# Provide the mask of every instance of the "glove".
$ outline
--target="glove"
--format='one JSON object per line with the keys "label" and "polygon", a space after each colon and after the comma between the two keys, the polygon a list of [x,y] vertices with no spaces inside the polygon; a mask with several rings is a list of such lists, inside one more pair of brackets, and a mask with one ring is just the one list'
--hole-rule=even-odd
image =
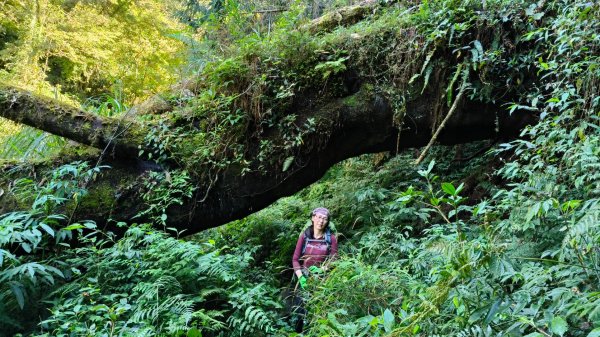
{"label": "glove", "polygon": [[319,274],[323,273],[323,271],[322,269],[318,267],[313,265],[308,268],[309,272],[315,274]]}
{"label": "glove", "polygon": [[300,286],[302,289],[306,289],[307,278],[303,275],[299,277],[299,282]]}

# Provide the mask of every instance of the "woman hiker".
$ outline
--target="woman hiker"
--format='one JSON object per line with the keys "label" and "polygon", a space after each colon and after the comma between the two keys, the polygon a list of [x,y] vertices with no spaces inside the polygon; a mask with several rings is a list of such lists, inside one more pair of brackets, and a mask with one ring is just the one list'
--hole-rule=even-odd
{"label": "woman hiker", "polygon": [[[315,209],[311,213],[311,225],[304,230],[300,235],[297,242],[292,261],[294,273],[298,280],[298,284],[302,290],[306,289],[307,278],[312,274],[316,274],[321,273],[328,268],[328,262],[337,256],[338,244],[336,236],[331,233],[329,226],[329,212],[327,208],[320,207]],[[295,326],[296,332],[302,332],[306,313],[304,306],[304,298],[300,295],[296,295],[294,302],[294,312],[297,319]]]}

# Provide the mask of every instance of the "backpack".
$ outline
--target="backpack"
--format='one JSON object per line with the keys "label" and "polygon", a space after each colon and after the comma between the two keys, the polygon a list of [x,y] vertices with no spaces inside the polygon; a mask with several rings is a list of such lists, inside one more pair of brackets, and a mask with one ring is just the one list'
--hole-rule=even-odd
{"label": "backpack", "polygon": [[[325,241],[327,245],[327,255],[329,255],[331,250],[331,231],[329,227],[328,226],[325,232]],[[304,238],[303,241],[303,245],[302,249],[301,256],[304,256],[308,240],[319,241],[323,241],[321,240],[313,239],[309,239],[307,234],[306,233],[306,229],[303,233]]]}

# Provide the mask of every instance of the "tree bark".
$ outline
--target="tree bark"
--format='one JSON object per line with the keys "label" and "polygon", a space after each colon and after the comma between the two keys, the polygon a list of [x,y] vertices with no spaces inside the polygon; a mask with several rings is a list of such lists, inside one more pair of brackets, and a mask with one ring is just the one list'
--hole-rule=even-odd
{"label": "tree bark", "polygon": [[29,92],[12,87],[0,86],[0,116],[77,142],[103,150],[107,150],[114,155],[122,159],[137,157],[138,147],[143,145],[144,136],[147,131],[139,122],[126,116],[118,119],[103,117],[85,112],[77,108],[49,99],[37,96]]}
{"label": "tree bark", "polygon": [[[308,136],[303,144],[313,144],[306,149],[300,149],[289,170],[283,172],[282,167],[274,167],[268,172],[253,171],[242,176],[235,167],[224,170],[209,186],[200,185],[194,196],[180,205],[168,207],[166,225],[191,234],[238,219],[264,208],[282,197],[289,196],[316,181],[335,163],[361,154],[420,147],[426,145],[432,134],[431,100],[425,96],[408,103],[404,126],[400,134],[394,125],[392,108],[384,97],[363,88],[351,96],[335,100],[318,107],[297,111],[300,116],[320,118],[319,129]],[[115,127],[115,120],[102,118],[12,89],[1,92],[0,116],[7,118],[102,149],[110,144],[116,155],[105,162],[112,167],[89,187],[89,193],[78,206],[72,218],[94,220],[102,227],[110,229],[118,221],[128,222],[145,207],[141,192],[140,178],[156,167],[146,163],[137,156],[137,143],[126,136],[140,134],[144,128],[132,121],[121,137],[110,137]],[[467,101],[448,121],[438,140],[440,144],[454,144],[499,137],[509,138],[517,135],[520,129],[535,119],[531,114],[508,113],[497,106]],[[0,197],[0,211],[6,212],[19,205],[8,192]],[[148,217],[140,217],[135,222],[149,221]],[[3,191],[8,191],[8,181],[4,181]],[[131,166],[132,157],[138,162]]]}

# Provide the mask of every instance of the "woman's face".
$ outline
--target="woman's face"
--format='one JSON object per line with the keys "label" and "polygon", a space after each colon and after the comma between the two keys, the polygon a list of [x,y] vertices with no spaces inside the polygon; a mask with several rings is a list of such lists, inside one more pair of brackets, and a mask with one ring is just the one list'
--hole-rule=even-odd
{"label": "woman's face", "polygon": [[316,213],[318,214],[313,215],[312,218],[312,222],[315,230],[322,231],[326,228],[328,221],[328,217],[322,214]]}

